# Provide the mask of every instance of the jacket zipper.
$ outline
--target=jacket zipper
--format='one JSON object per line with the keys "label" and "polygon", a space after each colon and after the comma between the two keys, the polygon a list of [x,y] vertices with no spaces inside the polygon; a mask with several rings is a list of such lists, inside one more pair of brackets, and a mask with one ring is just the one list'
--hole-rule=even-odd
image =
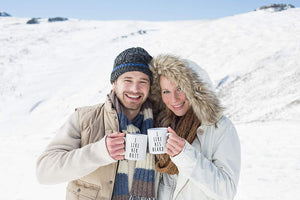
{"label": "jacket zipper", "polygon": [[[118,159],[116,170],[114,172],[114,184],[115,186],[115,180],[119,165],[119,161],[120,162]],[[110,199],[112,200],[113,196],[114,186],[113,186],[111,193],[111,198]],[[117,120],[118,121],[118,117],[117,116],[117,112],[115,111],[114,113],[116,121]],[[119,122],[118,122],[117,122],[118,130],[119,132]]]}
{"label": "jacket zipper", "polygon": [[111,198],[110,199],[112,200],[113,196],[113,194],[115,183],[116,174],[118,170],[119,165],[119,161],[118,159],[116,170],[114,172],[114,185],[111,192]]}

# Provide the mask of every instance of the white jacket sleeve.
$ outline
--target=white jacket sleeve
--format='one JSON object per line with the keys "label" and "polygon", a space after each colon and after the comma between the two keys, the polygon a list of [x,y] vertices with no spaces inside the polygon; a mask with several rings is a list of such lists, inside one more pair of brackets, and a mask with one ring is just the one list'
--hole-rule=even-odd
{"label": "white jacket sleeve", "polygon": [[208,197],[215,199],[233,199],[236,193],[236,189],[239,177],[241,160],[239,139],[233,124],[227,119],[221,119],[222,122],[218,123],[218,128],[213,127],[211,132],[207,134],[215,134],[213,137],[213,141],[210,141],[209,150],[211,151],[212,159],[207,159],[202,153],[187,142],[182,152],[178,155],[171,158],[178,168],[180,174],[184,176],[191,181],[192,181],[194,186],[205,192]]}
{"label": "white jacket sleeve", "polygon": [[59,129],[56,135],[46,149],[38,159],[36,169],[37,178],[40,183],[45,184],[52,184],[64,182],[74,180],[82,177],[90,173],[98,168],[98,167],[110,164],[117,161],[111,158],[106,147],[105,141],[105,137],[98,141],[99,142],[92,143],[81,148],[81,137],[79,129],[78,117],[78,113],[74,112],[69,118],[67,122]]}

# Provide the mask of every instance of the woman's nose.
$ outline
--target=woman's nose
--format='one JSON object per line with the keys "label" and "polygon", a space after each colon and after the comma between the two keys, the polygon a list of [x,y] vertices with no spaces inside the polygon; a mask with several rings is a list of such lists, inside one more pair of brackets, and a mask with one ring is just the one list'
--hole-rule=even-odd
{"label": "woman's nose", "polygon": [[175,92],[173,93],[172,93],[171,97],[171,101],[175,103],[176,102],[178,102],[176,101],[180,98],[178,98],[178,94]]}

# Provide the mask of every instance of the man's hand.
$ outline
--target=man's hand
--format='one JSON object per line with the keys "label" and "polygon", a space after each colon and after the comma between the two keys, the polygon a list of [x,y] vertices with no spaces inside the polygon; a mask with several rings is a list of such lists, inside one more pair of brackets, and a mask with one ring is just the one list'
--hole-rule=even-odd
{"label": "man's hand", "polygon": [[171,156],[175,156],[179,154],[183,149],[186,141],[175,133],[175,132],[172,128],[168,127],[168,132],[171,133],[168,137],[167,143],[166,146],[166,153],[170,155]]}
{"label": "man's hand", "polygon": [[113,159],[118,160],[123,160],[125,156],[124,154],[125,152],[125,146],[124,141],[125,143],[123,136],[124,138],[125,134],[126,133],[117,132],[107,135],[106,140],[106,146],[108,150],[109,154]]}

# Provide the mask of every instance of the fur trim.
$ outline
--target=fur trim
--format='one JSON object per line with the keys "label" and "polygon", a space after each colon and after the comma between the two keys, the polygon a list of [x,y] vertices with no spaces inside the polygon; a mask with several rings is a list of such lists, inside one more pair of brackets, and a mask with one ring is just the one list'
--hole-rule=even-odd
{"label": "fur trim", "polygon": [[152,60],[151,70],[153,73],[153,84],[151,88],[151,93],[150,98],[153,104],[154,112],[155,116],[166,107],[162,101],[161,95],[161,91],[159,81],[161,75],[165,76],[177,84],[183,90],[187,97],[192,107],[194,112],[197,116],[201,123],[207,125],[216,124],[222,115],[223,109],[218,98],[217,98],[207,74],[202,68],[192,61],[181,59],[178,57],[170,55],[160,55]]}

